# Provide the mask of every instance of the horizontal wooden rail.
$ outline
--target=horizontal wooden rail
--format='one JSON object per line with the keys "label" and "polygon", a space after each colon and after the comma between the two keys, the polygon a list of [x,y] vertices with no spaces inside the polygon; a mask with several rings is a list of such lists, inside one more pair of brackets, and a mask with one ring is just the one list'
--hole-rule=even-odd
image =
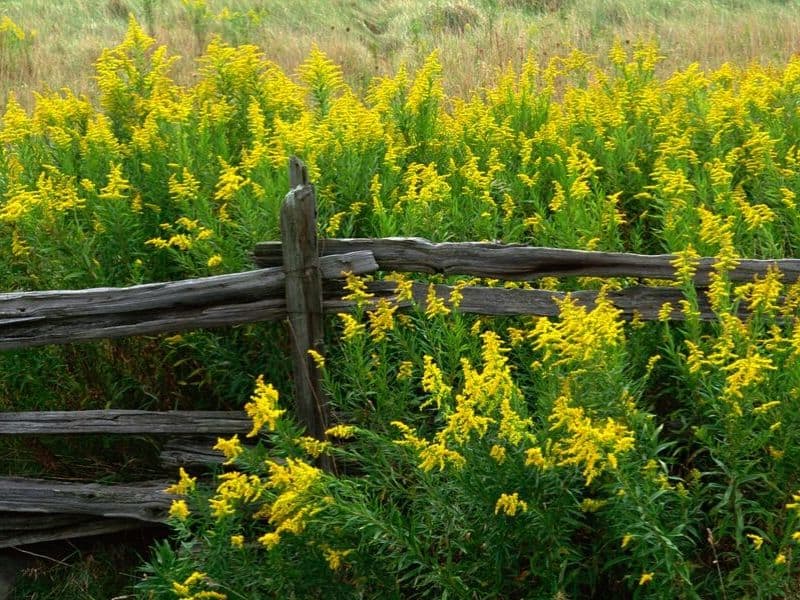
{"label": "horizontal wooden rail", "polygon": [[93,483],[80,483],[13,477],[0,477],[0,511],[17,512],[89,515],[101,517],[130,519],[147,522],[160,522],[164,520],[173,498],[163,491],[174,482],[166,481],[126,484],[105,485]]}
{"label": "horizontal wooden rail", "polygon": [[[33,324],[42,319],[66,318],[131,312],[136,313],[155,312],[173,309],[177,307],[201,307],[250,302],[283,292],[286,276],[281,266],[238,273],[161,283],[145,284],[121,288],[97,288],[77,290],[17,292],[0,294],[0,327],[9,322],[17,323],[24,319]],[[320,270],[324,279],[339,278],[344,271],[364,274],[377,270],[377,264],[369,252],[359,251],[340,255],[327,256],[320,260]]]}
{"label": "horizontal wooden rail", "polygon": [[[555,291],[476,287],[465,287],[459,291],[463,297],[458,307],[459,312],[492,316],[535,316],[556,317],[559,313],[559,302],[566,298],[567,293]],[[663,287],[635,286],[606,294],[612,303],[621,311],[620,317],[627,320],[637,317],[643,320],[657,320],[664,304],[669,303],[671,307],[670,320],[685,320],[679,303],[686,298],[678,287]],[[395,283],[380,281],[368,283],[368,290],[375,295],[375,300],[394,297]],[[595,306],[598,292],[590,290],[568,292],[579,305],[591,308]],[[411,290],[415,301],[424,311],[430,284],[414,283]],[[324,301],[325,312],[340,312],[352,310],[354,303],[342,300],[331,299]],[[697,299],[701,320],[712,320],[716,318],[705,295],[701,289]],[[439,284],[434,286],[437,296],[450,306],[449,298],[455,287]]]}
{"label": "horizontal wooden rail", "polygon": [[[232,275],[124,288],[104,288],[84,290],[0,293],[0,350],[138,335],[184,331],[193,329],[226,326],[278,319],[286,317],[284,291],[285,275],[281,267]],[[369,252],[356,252],[341,256],[329,256],[319,261],[323,278],[340,278],[343,271],[364,274],[377,270],[377,265]],[[166,295],[164,286],[170,286],[171,293]]]}
{"label": "horizontal wooden rail", "polygon": [[137,410],[87,410],[83,411],[15,412],[0,412],[0,435],[84,434],[227,434],[246,433],[252,428],[252,423],[244,412],[222,411],[178,411],[156,412]]}
{"label": "horizontal wooden rail", "polygon": [[[321,256],[358,251],[371,251],[381,269],[387,271],[437,273],[474,276],[514,281],[531,280],[547,276],[562,277],[580,276],[591,277],[625,277],[671,279],[675,278],[675,268],[671,265],[674,255],[649,255],[590,251],[472,242],[448,243],[434,243],[421,238],[354,238],[350,239],[320,239],[319,246]],[[763,275],[772,265],[782,271],[785,281],[792,282],[800,278],[800,259],[779,259],[773,260],[741,259],[737,268],[728,274],[732,281],[751,281],[755,275]],[[254,247],[253,260],[260,267],[281,265],[281,242],[261,242]],[[706,285],[715,259],[708,257],[700,259],[695,279],[696,285]]]}
{"label": "horizontal wooden rail", "polygon": [[161,467],[176,470],[180,467],[188,469],[208,469],[209,467],[221,465],[225,460],[224,454],[214,449],[215,441],[211,439],[205,441],[176,439],[169,442],[162,449],[159,457]]}
{"label": "horizontal wooden rail", "polygon": [[0,549],[51,541],[70,539],[89,536],[113,533],[133,529],[139,529],[145,524],[140,520],[112,518],[100,518],[83,515],[49,515],[25,513],[0,513]]}
{"label": "horizontal wooden rail", "polygon": [[[285,298],[274,297],[255,302],[234,305],[164,311],[159,317],[129,313],[51,320],[36,324],[0,325],[0,349],[22,348],[50,344],[64,344],[72,342],[197,329],[283,319],[287,316]],[[565,292],[477,287],[467,287],[462,290],[464,298],[460,305],[461,312],[488,315],[523,315],[558,316],[557,300],[565,297]],[[623,312],[623,317],[630,318],[637,312],[642,319],[655,320],[664,302],[671,302],[675,308],[684,297],[678,288],[635,286],[608,295]],[[352,310],[354,303],[341,300],[341,286],[336,290],[328,288],[324,294],[323,307],[326,314]],[[369,286],[373,292],[385,297],[393,297],[394,283],[375,282]],[[596,295],[595,291],[581,291],[571,293],[582,304],[592,306]],[[427,284],[414,283],[414,297],[423,308],[428,288]],[[701,294],[701,318],[710,320],[715,318]],[[448,299],[453,287],[438,285],[438,297]],[[679,320],[683,317],[675,310],[671,318]]]}

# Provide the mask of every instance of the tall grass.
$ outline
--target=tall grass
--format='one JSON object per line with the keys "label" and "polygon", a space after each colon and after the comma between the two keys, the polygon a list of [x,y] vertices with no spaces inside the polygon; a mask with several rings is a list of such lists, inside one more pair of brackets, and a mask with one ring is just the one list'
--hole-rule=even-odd
{"label": "tall grass", "polygon": [[416,69],[434,48],[440,48],[447,90],[461,95],[496,81],[497,69],[509,63],[518,68],[530,54],[543,61],[573,46],[603,58],[614,40],[658,39],[667,57],[661,71],[667,73],[696,61],[707,68],[717,68],[726,61],[743,66],[752,61],[781,63],[799,51],[800,21],[797,1],[749,0],[682,0],[650,2],[627,0],[550,1],[468,0],[387,0],[357,3],[342,0],[289,3],[271,0],[81,0],[61,4],[35,0],[3,4],[0,10],[24,30],[38,33],[28,52],[25,68],[6,73],[0,80],[0,98],[13,89],[28,107],[34,93],[45,87],[56,89],[66,86],[78,93],[96,93],[90,69],[103,48],[113,46],[124,31],[128,14],[134,14],[157,40],[187,59],[178,64],[176,75],[179,81],[189,83],[193,75],[192,58],[202,53],[211,35],[218,34],[230,43],[256,43],[286,72],[294,72],[314,43],[342,67],[349,82],[362,90],[373,76],[393,74],[402,62]]}
{"label": "tall grass", "polygon": [[[735,287],[725,275],[740,256],[789,257],[800,251],[797,201],[800,185],[799,57],[770,67],[756,63],[706,70],[693,65],[660,75],[667,52],[653,44],[618,38],[601,59],[575,49],[540,63],[533,54],[492,75],[494,82],[464,98],[449,91],[446,40],[491,35],[500,49],[506,9],[544,20],[559,17],[526,7],[495,5],[458,13],[439,3],[420,12],[416,64],[363,83],[315,46],[290,75],[254,45],[236,46],[212,36],[191,77],[173,73],[181,66],[132,19],[122,43],[102,52],[95,64],[95,96],[46,91],[26,107],[9,95],[0,129],[0,287],[11,290],[120,285],[243,270],[253,242],[277,237],[279,204],[287,189],[286,161],[294,153],[304,158],[318,190],[320,227],[329,236],[423,235],[435,240],[482,239],[587,249],[675,254],[686,302],[663,308],[665,323],[625,323],[606,301],[587,311],[565,300],[558,320],[489,320],[466,317],[438,302],[404,316],[388,302],[330,322],[326,383],[339,425],[324,442],[306,439],[291,420],[283,338],[265,325],[0,355],[3,410],[100,407],[193,408],[248,407],[263,445],[245,452],[235,438],[218,443],[233,465],[216,490],[197,489],[186,475],[173,491],[192,493],[172,506],[177,545],[158,547],[139,590],[157,597],[280,597],[537,596],[719,597],[779,597],[792,591],[796,575],[798,438],[798,285],[772,275]],[[721,259],[708,293],[719,322],[701,325],[690,280],[699,254]],[[622,287],[635,281],[543,280],[519,285],[561,289]],[[336,475],[321,473],[311,463],[322,451],[335,455],[343,469]],[[186,21],[186,43],[200,45],[201,32]],[[445,48],[428,52],[434,25]],[[359,280],[349,280],[352,297],[365,300]],[[687,319],[680,327],[665,321],[676,310]],[[470,21],[491,18],[492,27],[480,31]],[[53,457],[44,448],[38,464],[46,470]]]}

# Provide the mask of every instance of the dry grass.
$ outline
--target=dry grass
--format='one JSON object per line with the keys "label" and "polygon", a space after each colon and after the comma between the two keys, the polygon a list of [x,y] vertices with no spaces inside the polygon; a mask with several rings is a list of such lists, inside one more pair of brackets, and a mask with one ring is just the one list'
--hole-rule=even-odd
{"label": "dry grass", "polygon": [[[616,37],[626,40],[657,38],[667,59],[661,67],[667,73],[695,61],[711,69],[723,63],[782,62],[800,51],[800,2],[794,0],[517,0],[375,0],[360,3],[349,0],[308,0],[300,4],[273,0],[208,0],[204,32],[198,30],[182,0],[75,0],[62,4],[41,0],[16,0],[0,4],[0,15],[7,15],[27,31],[37,31],[26,56],[12,60],[0,72],[0,98],[13,89],[24,103],[30,103],[34,91],[67,86],[81,93],[93,93],[92,65],[103,48],[114,45],[122,38],[129,12],[149,27],[159,42],[184,58],[174,71],[178,80],[187,81],[194,71],[192,58],[200,54],[209,36],[216,33],[232,43],[251,42],[263,48],[267,56],[292,73],[315,43],[341,66],[354,86],[361,89],[373,76],[392,73],[402,61],[416,67],[433,48],[440,47],[449,91],[463,94],[489,83],[504,64],[519,65],[530,53],[541,61],[574,47],[603,57]],[[219,15],[227,7],[229,18]],[[148,4],[153,18],[146,18]]]}

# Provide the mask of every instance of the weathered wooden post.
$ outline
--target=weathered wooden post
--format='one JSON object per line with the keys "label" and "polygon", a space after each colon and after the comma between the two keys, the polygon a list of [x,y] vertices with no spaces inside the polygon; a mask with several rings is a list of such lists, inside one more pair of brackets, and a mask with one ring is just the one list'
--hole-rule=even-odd
{"label": "weathered wooden post", "polygon": [[283,202],[281,209],[281,230],[283,265],[286,276],[285,287],[286,307],[289,320],[293,367],[296,395],[296,413],[299,421],[306,426],[310,435],[318,439],[324,439],[329,420],[329,410],[327,400],[322,390],[318,368],[308,352],[312,349],[322,353],[323,337],[323,316],[322,289],[317,242],[315,190],[308,181],[307,168],[298,158],[292,157],[289,162],[290,190]]}

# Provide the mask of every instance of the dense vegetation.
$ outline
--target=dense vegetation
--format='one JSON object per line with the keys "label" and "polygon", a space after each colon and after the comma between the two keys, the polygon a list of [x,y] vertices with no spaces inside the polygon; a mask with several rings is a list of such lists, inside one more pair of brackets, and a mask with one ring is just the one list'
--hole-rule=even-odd
{"label": "dense vegetation", "polygon": [[[0,285],[9,290],[119,285],[246,269],[253,242],[277,237],[277,208],[287,189],[286,161],[293,153],[305,159],[318,192],[325,236],[421,235],[434,240],[493,239],[547,246],[676,254],[685,303],[665,308],[662,323],[622,322],[615,307],[602,300],[590,311],[564,300],[560,320],[477,319],[438,304],[403,315],[390,302],[372,306],[355,277],[347,285],[362,308],[331,323],[329,356],[319,358],[338,421],[325,442],[306,439],[290,419],[291,395],[284,369],[261,327],[6,353],[0,363],[1,408],[154,407],[247,407],[254,420],[253,437],[266,442],[249,451],[235,438],[217,444],[233,465],[210,491],[182,473],[171,513],[177,539],[156,548],[138,588],[143,598],[438,597],[784,597],[793,591],[798,510],[800,342],[796,319],[800,290],[774,273],[746,285],[732,285],[725,276],[740,256],[793,256],[798,242],[800,59],[778,67],[726,65],[710,72],[693,65],[662,78],[654,74],[662,57],[654,44],[616,42],[604,67],[577,49],[542,64],[532,58],[466,98],[445,93],[439,52],[431,52],[419,67],[372,80],[363,95],[352,91],[341,68],[315,47],[291,78],[253,45],[234,46],[215,37],[198,61],[196,82],[181,85],[170,76],[173,59],[132,19],[123,44],[104,52],[96,64],[97,102],[64,91],[39,94],[28,111],[10,95],[0,129]],[[701,325],[690,279],[699,255],[719,257],[709,294],[718,321]],[[613,289],[634,281],[542,280],[526,286]],[[340,471],[326,474],[313,465],[321,452],[335,456]],[[675,310],[686,318],[680,325],[666,319]]]}

